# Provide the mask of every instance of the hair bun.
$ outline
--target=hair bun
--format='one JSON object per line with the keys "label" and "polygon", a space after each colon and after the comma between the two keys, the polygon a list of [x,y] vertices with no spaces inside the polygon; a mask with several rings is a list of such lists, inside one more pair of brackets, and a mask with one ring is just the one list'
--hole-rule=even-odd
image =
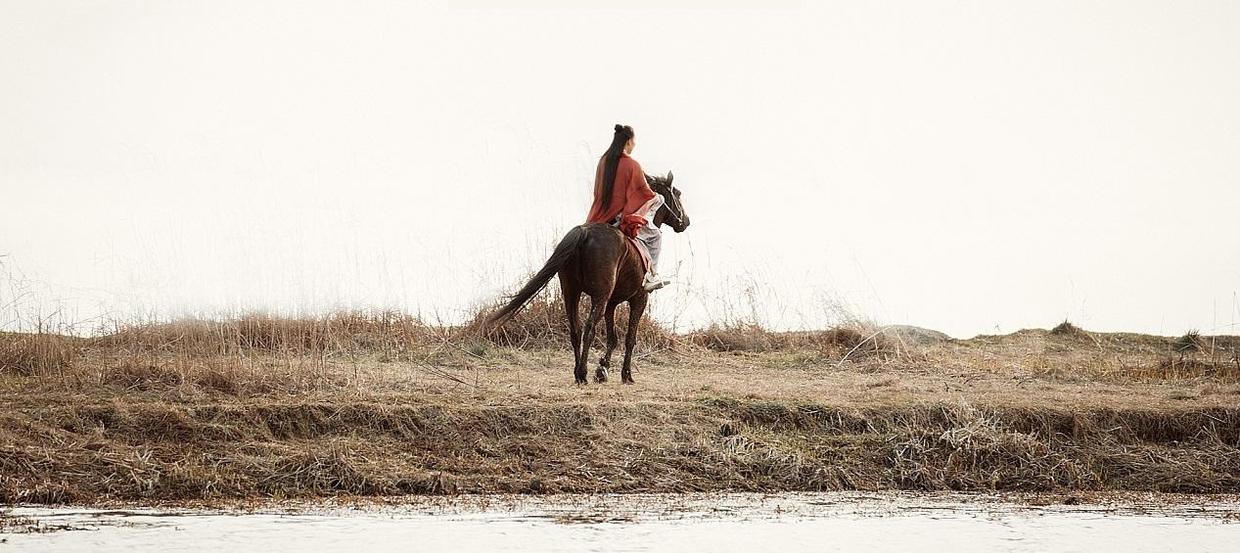
{"label": "hair bun", "polygon": [[614,131],[617,133],[623,132],[625,130],[623,125],[617,123],[614,127]]}

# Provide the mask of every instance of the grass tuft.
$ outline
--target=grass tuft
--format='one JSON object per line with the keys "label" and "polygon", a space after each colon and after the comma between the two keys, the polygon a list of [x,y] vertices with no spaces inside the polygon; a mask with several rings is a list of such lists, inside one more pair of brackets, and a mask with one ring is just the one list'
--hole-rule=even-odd
{"label": "grass tuft", "polygon": [[1054,336],[1074,338],[1088,337],[1089,333],[1066,320],[1065,320],[1050,330],[1050,334]]}

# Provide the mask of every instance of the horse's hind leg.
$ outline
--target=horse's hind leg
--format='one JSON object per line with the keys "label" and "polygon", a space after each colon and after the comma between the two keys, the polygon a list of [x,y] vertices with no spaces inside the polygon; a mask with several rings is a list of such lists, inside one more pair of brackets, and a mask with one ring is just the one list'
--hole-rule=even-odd
{"label": "horse's hind leg", "polygon": [[611,358],[618,343],[618,338],[615,323],[615,312],[617,305],[609,303],[605,311],[604,319],[607,335],[607,342],[605,351],[603,355],[599,360],[599,366],[596,370],[595,378],[596,382],[601,383],[607,381],[608,370],[611,366]]}
{"label": "horse's hind leg", "polygon": [[572,346],[574,355],[574,371],[582,362],[581,339],[579,305],[581,293],[579,289],[568,285],[563,278],[561,281],[561,288],[563,296],[567,319],[570,342]]}
{"label": "horse's hind leg", "polygon": [[631,369],[632,355],[637,339],[637,329],[647,303],[648,295],[644,293],[640,293],[629,300],[629,317],[626,331],[625,342],[625,351],[622,370],[622,382],[626,384],[633,384],[634,382]]}
{"label": "horse's hind leg", "polygon": [[591,309],[584,326],[581,341],[581,354],[578,360],[575,370],[575,379],[578,384],[582,384],[587,383],[587,370],[588,352],[593,342],[595,326],[598,321],[604,314],[609,298],[591,296]]}

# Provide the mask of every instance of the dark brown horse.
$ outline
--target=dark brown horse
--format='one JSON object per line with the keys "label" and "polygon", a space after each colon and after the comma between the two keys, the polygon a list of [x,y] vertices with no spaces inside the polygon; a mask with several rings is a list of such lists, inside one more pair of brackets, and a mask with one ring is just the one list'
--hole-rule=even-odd
{"label": "dark brown horse", "polygon": [[[538,273],[503,307],[487,320],[490,326],[503,324],[541,290],[554,275],[558,274],[568,321],[569,334],[575,357],[574,376],[577,384],[587,384],[588,353],[594,338],[595,326],[600,317],[604,319],[607,331],[607,346],[595,375],[597,382],[605,382],[611,363],[611,357],[618,343],[614,317],[616,307],[622,303],[629,303],[629,313],[625,344],[625,351],[621,375],[624,383],[633,383],[631,364],[637,329],[648,300],[648,293],[642,287],[645,272],[639,251],[617,228],[607,224],[582,224],[570,230]],[[666,177],[645,176],[654,192],[663,195],[667,202],[654,215],[653,224],[657,227],[666,224],[679,233],[689,227],[689,219],[682,206],[679,190],[672,185],[673,175],[669,172]],[[591,308],[583,329],[580,322],[578,308],[582,293],[591,297]]]}

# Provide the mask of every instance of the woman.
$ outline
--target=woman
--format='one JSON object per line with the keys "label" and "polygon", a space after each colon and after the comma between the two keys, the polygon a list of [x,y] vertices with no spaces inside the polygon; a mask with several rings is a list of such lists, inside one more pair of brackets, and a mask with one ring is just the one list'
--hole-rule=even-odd
{"label": "woman", "polygon": [[642,242],[650,255],[651,266],[644,279],[643,288],[647,291],[657,290],[670,283],[659,278],[656,272],[662,237],[661,231],[649,223],[666,199],[651,190],[641,167],[630,155],[635,146],[635,132],[630,126],[617,124],[614,128],[613,142],[601,158],[597,169],[593,203],[587,218],[587,223],[603,223],[617,225],[625,234]]}

